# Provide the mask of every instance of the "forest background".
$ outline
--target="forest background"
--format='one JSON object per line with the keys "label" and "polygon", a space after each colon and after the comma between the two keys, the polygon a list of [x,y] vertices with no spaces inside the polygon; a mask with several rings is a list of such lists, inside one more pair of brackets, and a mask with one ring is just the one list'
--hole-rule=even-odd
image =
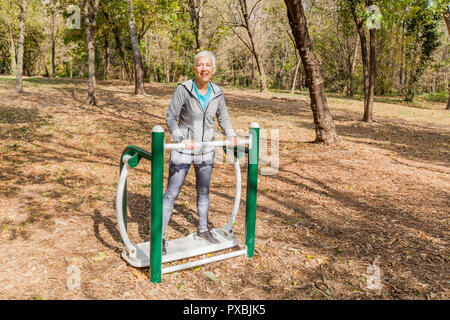
{"label": "forest background", "polygon": [[[65,78],[89,78],[89,60],[94,65],[91,74],[100,80],[121,79],[135,84],[137,93],[144,93],[143,82],[176,83],[194,76],[192,69],[193,56],[203,48],[216,53],[218,64],[214,81],[221,85],[279,91],[307,90],[307,77],[289,24],[285,2],[278,0],[230,0],[226,1],[210,0],[112,0],[108,1],[88,0],[10,0],[0,3],[0,74],[17,75],[18,70],[22,70],[24,75]],[[376,79],[373,93],[378,96],[395,96],[413,104],[417,97],[430,101],[449,102],[449,10],[447,1],[407,0],[393,1],[307,0],[302,2],[314,51],[319,61],[326,92],[350,96],[363,94],[369,73],[364,64],[369,64],[370,31],[374,29],[373,47],[376,51]],[[90,45],[94,52],[89,56]],[[375,10],[369,10],[370,5],[374,5]],[[96,103],[91,96],[90,103]],[[373,18],[371,28],[369,18]]]}

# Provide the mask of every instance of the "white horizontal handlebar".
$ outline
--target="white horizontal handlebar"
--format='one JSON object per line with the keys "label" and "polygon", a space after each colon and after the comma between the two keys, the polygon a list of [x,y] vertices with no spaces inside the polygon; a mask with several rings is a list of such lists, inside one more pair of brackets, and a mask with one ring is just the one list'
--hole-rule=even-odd
{"label": "white horizontal handlebar", "polygon": [[[194,146],[197,150],[197,148],[208,147],[219,147],[226,146],[230,145],[230,141],[226,140],[227,141],[220,141],[202,142],[198,142],[194,143]],[[183,143],[178,143],[174,144],[166,144],[164,145],[165,149],[182,149],[186,148],[185,144]],[[250,146],[251,141],[250,139],[246,140],[238,140],[238,145],[242,145],[249,144]]]}

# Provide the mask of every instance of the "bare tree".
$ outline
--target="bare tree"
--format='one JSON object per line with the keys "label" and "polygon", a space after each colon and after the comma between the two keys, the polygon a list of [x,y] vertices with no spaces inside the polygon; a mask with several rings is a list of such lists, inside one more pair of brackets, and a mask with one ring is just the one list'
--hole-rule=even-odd
{"label": "bare tree", "polygon": [[19,35],[17,55],[16,82],[16,92],[23,92],[22,78],[23,68],[24,45],[25,33],[25,24],[27,4],[27,0],[22,0],[20,5],[19,28]]}
{"label": "bare tree", "polygon": [[55,59],[56,43],[55,34],[55,15],[57,14],[52,12],[51,19],[51,59],[52,71],[52,75],[51,73],[52,78],[55,78],[56,74]]}
{"label": "bare tree", "polygon": [[[299,57],[297,63],[295,70],[294,77],[292,83],[291,90],[291,94],[294,94],[297,81],[297,79],[299,71],[301,64],[301,57]],[[301,81],[300,79],[300,87],[301,85],[302,79]],[[301,73],[300,74],[301,76]],[[300,78],[301,80],[301,77]]]}
{"label": "bare tree", "polygon": [[110,16],[108,12],[102,8],[101,7],[101,11],[104,16],[105,16],[108,23],[112,29],[116,45],[116,47],[119,52],[123,65],[124,70],[131,85],[133,78],[130,72],[128,64],[126,60],[125,55],[122,44],[120,38],[120,32],[118,27],[114,20]]}
{"label": "bare tree", "polygon": [[[357,7],[359,0],[348,0],[350,10],[354,20],[360,40],[363,70],[364,80],[364,112],[363,121],[370,122],[373,120],[373,105],[375,89],[376,71],[376,28],[371,28],[369,32],[369,37],[370,57],[368,51],[364,25],[365,21],[366,21],[365,16],[362,16],[357,13]],[[366,1],[367,7],[369,7],[374,4],[373,0]]]}
{"label": "bare tree", "polygon": [[354,96],[354,71],[356,66],[358,49],[359,43],[359,36],[354,34],[354,30],[352,29],[350,25],[354,21],[347,21],[347,12],[340,12],[340,10],[336,8],[336,18],[335,27],[337,28],[332,30],[335,35],[336,41],[338,44],[340,49],[339,53],[341,57],[342,61],[345,61],[345,71],[346,75],[345,84],[341,92],[349,96]]}
{"label": "bare tree", "polygon": [[13,33],[12,28],[12,24],[10,23],[8,24],[8,28],[10,39],[10,48],[11,68],[11,75],[16,75],[17,67],[16,57],[16,53],[15,42]]}
{"label": "bare tree", "polygon": [[[7,24],[10,43],[10,45],[9,49],[11,62],[10,69],[10,74],[15,77],[17,70],[16,45],[16,42],[14,36],[14,32],[12,19],[11,18]],[[13,7],[16,4],[12,1],[9,1],[9,6],[6,6],[5,8],[8,18],[18,15],[14,12]]]}
{"label": "bare tree", "polygon": [[[376,80],[376,69],[377,65],[376,48],[376,28],[372,27],[369,32],[370,51],[369,74],[369,86],[367,102],[364,111],[363,121],[368,122],[372,122],[373,118],[373,108]],[[370,6],[374,5],[374,0],[369,0],[367,5]]]}
{"label": "bare tree", "polygon": [[144,75],[142,59],[140,48],[140,45],[136,29],[134,14],[134,9],[133,0],[127,0],[128,8],[128,15],[129,29],[132,46],[133,58],[134,63],[135,83],[135,94],[139,95],[144,94],[145,96],[144,79]]}
{"label": "bare tree", "polygon": [[368,99],[369,83],[369,62],[367,45],[367,41],[365,33],[364,24],[364,20],[358,16],[356,9],[356,3],[354,0],[350,0],[349,2],[352,15],[356,26],[360,41],[361,49],[361,54],[363,70],[363,74],[364,82],[363,80],[364,100],[364,109],[366,109]]}
{"label": "bare tree", "polygon": [[204,0],[188,0],[189,10],[192,22],[192,24],[194,35],[196,42],[196,49],[199,50],[202,48],[202,35],[203,13],[203,6]]}
{"label": "bare tree", "polygon": [[[444,18],[447,28],[447,30],[450,37],[450,10],[448,6],[447,5],[447,9],[445,13],[444,11]],[[448,90],[449,96],[446,108],[446,110],[450,110],[450,80],[448,83]]]}
{"label": "bare tree", "polygon": [[306,74],[306,78],[309,90],[311,102],[311,108],[313,113],[316,135],[315,142],[323,142],[327,144],[334,144],[339,141],[332,118],[328,108],[327,102],[324,91],[323,78],[321,73],[319,61],[316,56],[312,47],[312,43],[310,38],[304,11],[303,5],[301,0],[284,0],[287,7],[287,12],[289,21],[296,44],[297,49],[301,57]]}
{"label": "bare tree", "polygon": [[51,53],[52,73],[52,74],[53,79],[56,75],[55,59],[56,57],[56,34],[58,33],[58,29],[56,26],[56,19],[58,14],[61,14],[58,12],[59,2],[60,1],[55,1],[57,2],[52,3],[51,14]]}
{"label": "bare tree", "polygon": [[109,38],[109,34],[108,30],[105,30],[104,37],[104,41],[105,59],[105,65],[104,76],[105,80],[108,80],[109,78],[111,62],[110,57]]}
{"label": "bare tree", "polygon": [[[58,17],[61,13],[59,9],[60,8],[60,4],[59,0],[53,0],[46,3],[47,4],[43,3],[44,7],[45,16],[49,18],[49,23],[48,28],[50,29],[46,31],[50,33],[51,51],[51,76],[53,79],[56,75],[56,67],[55,63],[56,55],[56,40],[58,32]],[[44,68],[47,68],[46,64]]]}
{"label": "bare tree", "polygon": [[[296,58],[297,62],[291,87],[291,94],[294,94],[297,81],[297,78],[300,70],[300,82],[299,80],[300,86],[299,84],[300,91],[302,88],[302,81],[303,83],[302,77],[302,73],[300,69],[302,62],[301,58],[302,57],[298,55],[298,51],[296,51]],[[291,33],[286,28],[286,32],[292,42],[294,46],[295,47],[296,47],[296,43],[294,38]]]}
{"label": "bare tree", "polygon": [[[261,15],[262,7],[262,0],[251,1],[245,0],[238,0],[236,6],[234,2],[226,2],[230,13],[231,22],[228,23],[232,26],[233,33],[241,40],[251,53],[255,60],[259,75],[260,91],[265,93],[267,90],[267,82],[261,51],[261,45],[258,46],[255,41],[256,27],[258,25],[257,16]],[[245,29],[249,39],[246,39],[235,29],[240,27]]]}
{"label": "bare tree", "polygon": [[[351,66],[348,71],[350,79],[349,89],[348,89],[347,93],[349,96],[353,96],[354,94],[354,72],[356,65],[357,55],[359,42],[359,38],[357,38],[356,44],[355,44],[353,56],[351,59]],[[350,66],[350,62],[349,60],[349,64]]]}
{"label": "bare tree", "polygon": [[95,70],[95,41],[96,21],[99,4],[99,0],[83,0],[82,5],[84,17],[86,33],[87,40],[88,54],[88,67],[89,71],[88,88],[88,99],[87,103],[94,106],[98,104],[95,97],[95,87],[96,83]]}

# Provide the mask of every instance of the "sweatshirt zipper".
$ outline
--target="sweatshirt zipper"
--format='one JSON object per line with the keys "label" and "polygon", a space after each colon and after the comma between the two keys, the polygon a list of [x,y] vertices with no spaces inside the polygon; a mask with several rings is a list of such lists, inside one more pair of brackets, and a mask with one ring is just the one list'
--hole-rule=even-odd
{"label": "sweatshirt zipper", "polygon": [[[221,94],[217,95],[215,95],[208,103],[208,104],[205,109],[203,115],[203,122],[202,139],[202,143],[204,139],[205,123],[205,118],[206,112],[209,106],[212,101],[213,100],[217,97],[223,95]],[[197,100],[198,102],[198,99]]]}
{"label": "sweatshirt zipper", "polygon": [[197,97],[193,94],[183,85],[190,95],[197,101],[198,105],[201,109],[203,112],[203,124],[202,131],[202,143],[204,138],[204,134],[205,118],[206,112],[210,104],[214,99],[224,94],[220,93],[217,95],[213,96],[213,97],[208,103],[208,104],[204,110],[199,101]]}

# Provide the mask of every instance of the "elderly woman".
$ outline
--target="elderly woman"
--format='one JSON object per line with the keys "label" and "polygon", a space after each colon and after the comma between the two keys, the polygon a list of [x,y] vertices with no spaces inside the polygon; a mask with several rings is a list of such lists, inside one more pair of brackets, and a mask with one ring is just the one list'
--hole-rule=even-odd
{"label": "elderly woman", "polygon": [[219,242],[208,228],[209,188],[214,159],[214,147],[194,148],[194,142],[208,142],[213,140],[214,132],[215,116],[217,116],[219,126],[223,129],[230,142],[230,146],[236,146],[238,140],[229,120],[223,90],[210,81],[216,70],[215,58],[212,52],[206,51],[201,51],[194,58],[194,71],[196,75],[196,79],[186,81],[178,85],[171,100],[166,117],[166,122],[174,142],[184,144],[186,148],[178,150],[172,150],[170,157],[168,182],[163,201],[163,227],[162,234],[163,238],[162,249],[163,254],[167,254],[167,243],[165,239],[165,232],[176,200],[192,163],[194,163],[196,178],[197,200],[197,209],[199,217],[199,224],[196,238],[213,244]]}

